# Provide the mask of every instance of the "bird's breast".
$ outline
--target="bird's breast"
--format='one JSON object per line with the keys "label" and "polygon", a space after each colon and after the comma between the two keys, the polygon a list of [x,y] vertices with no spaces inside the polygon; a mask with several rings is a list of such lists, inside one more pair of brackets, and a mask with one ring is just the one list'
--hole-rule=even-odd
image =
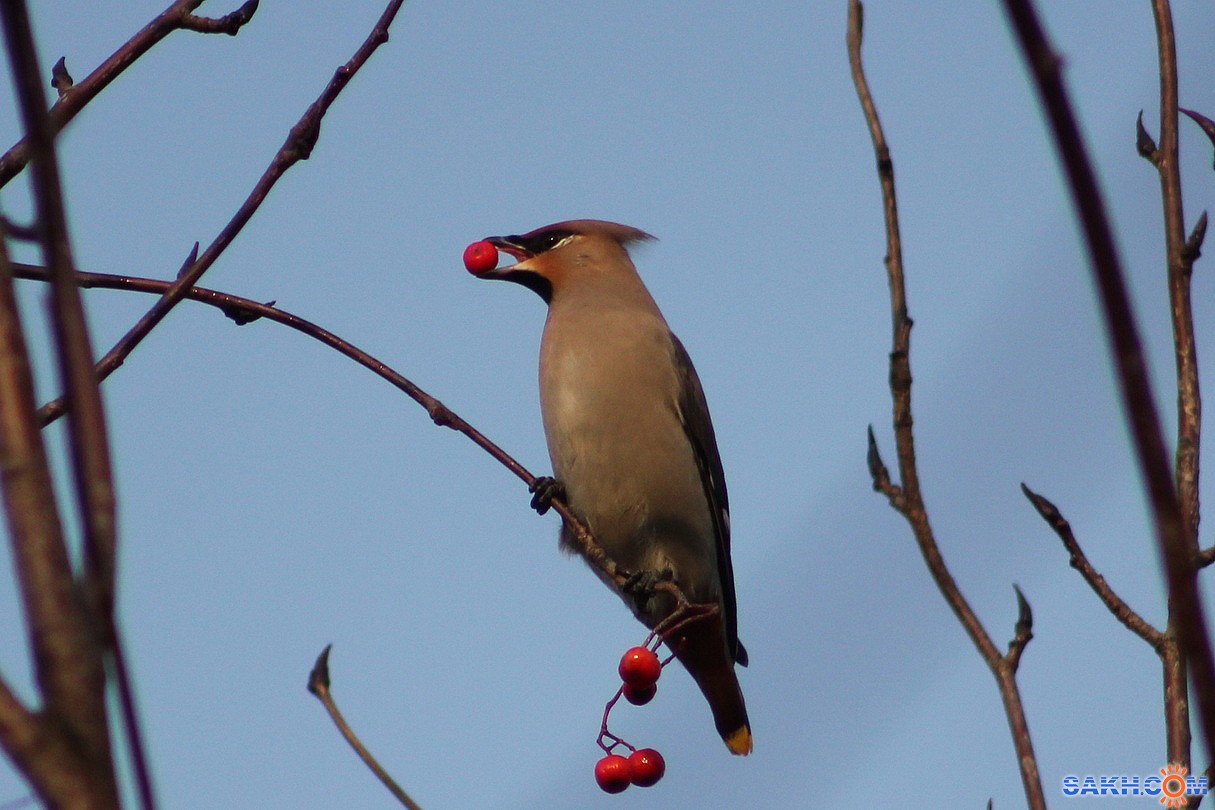
{"label": "bird's breast", "polygon": [[[542,414],[555,476],[565,485],[571,507],[587,520],[600,543],[617,562],[629,568],[662,568],[685,556],[702,560],[713,542],[712,525],[698,466],[677,409],[680,381],[676,371],[670,333],[660,317],[649,319],[610,312],[567,323],[549,317],[542,345],[540,379]],[[711,575],[705,570],[697,579]]]}

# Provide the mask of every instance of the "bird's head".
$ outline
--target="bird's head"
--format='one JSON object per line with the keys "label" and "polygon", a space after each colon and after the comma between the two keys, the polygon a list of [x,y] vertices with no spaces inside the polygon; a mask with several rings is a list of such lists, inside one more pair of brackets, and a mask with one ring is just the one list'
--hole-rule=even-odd
{"label": "bird's head", "polygon": [[595,272],[613,272],[615,268],[626,266],[632,271],[632,265],[627,256],[626,245],[655,238],[641,230],[617,223],[595,220],[571,220],[545,226],[521,235],[487,237],[484,241],[515,259],[515,263],[476,274],[481,278],[513,281],[534,291],[547,302],[551,302],[554,292],[573,281]]}

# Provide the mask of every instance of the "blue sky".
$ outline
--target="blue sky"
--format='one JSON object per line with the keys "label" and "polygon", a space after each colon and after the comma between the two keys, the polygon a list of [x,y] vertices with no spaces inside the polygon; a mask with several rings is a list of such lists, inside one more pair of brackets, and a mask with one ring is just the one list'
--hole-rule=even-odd
{"label": "blue sky", "polygon": [[[121,501],[121,609],[161,797],[169,807],[394,807],[340,739],[304,685],[315,654],[332,641],[334,693],[365,741],[424,807],[838,807],[865,800],[910,807],[1021,807],[1020,777],[993,679],[932,584],[905,523],[871,490],[864,462],[867,424],[893,461],[887,367],[889,320],[880,201],[871,148],[846,66],[844,1],[712,8],[672,3],[407,3],[385,44],[330,111],[312,159],[292,169],[203,284],[278,304],[356,343],[437,396],[539,474],[549,472],[536,401],[536,356],[544,305],[524,288],[473,281],[459,263],[467,242],[579,216],[624,221],[661,238],[634,253],[641,272],[698,366],[712,410],[730,488],[740,631],[753,663],[741,675],[756,738],[753,757],[729,757],[690,678],[671,668],[653,704],[617,713],[616,733],[664,752],[669,771],[658,787],[607,797],[594,786],[595,734],[621,652],[645,633],[581,563],[556,552],[557,518],[535,516],[520,481],[376,377],[316,343],[266,321],[238,329],[213,309],[182,304],[105,385]],[[1019,676],[1049,802],[1064,807],[1064,774],[1152,774],[1165,763],[1159,662],[1099,605],[1017,487],[1022,480],[1060,506],[1097,568],[1150,622],[1164,624],[1162,582],[1076,227],[1046,132],[998,3],[868,2],[865,59],[897,166],[913,334],[916,424],[923,488],[945,560],[998,644],[1011,638],[1018,582],[1037,620]],[[210,242],[246,195],[292,125],[381,14],[380,1],[266,3],[238,38],[177,32],[134,66],[79,116],[59,141],[80,268],[171,278],[195,241]],[[1162,410],[1172,431],[1172,365],[1156,172],[1133,151],[1136,113],[1157,133],[1154,29],[1146,2],[1065,3],[1043,8],[1101,175],[1151,354]],[[68,0],[32,9],[44,64],[62,56],[79,79],[163,8],[163,0],[99,5]],[[1210,8],[1177,0],[1182,104],[1215,116]],[[33,696],[14,587],[0,584],[0,672],[26,696]],[[152,301],[148,296],[91,290],[86,299],[97,346],[109,347]],[[1212,201],[1211,148],[1195,126],[1182,126],[1186,226]],[[1193,276],[1199,347],[1215,345],[1215,283],[1204,258]],[[9,80],[0,87],[0,142],[19,137]],[[0,191],[6,215],[29,212],[24,179]],[[16,773],[0,764],[0,803],[25,795]],[[29,319],[41,318],[44,290],[23,284]]]}

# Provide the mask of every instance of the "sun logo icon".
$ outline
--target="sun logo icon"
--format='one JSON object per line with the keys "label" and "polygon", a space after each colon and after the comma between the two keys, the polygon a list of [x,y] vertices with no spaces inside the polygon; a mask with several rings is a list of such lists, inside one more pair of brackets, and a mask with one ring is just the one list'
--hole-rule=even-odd
{"label": "sun logo icon", "polygon": [[1160,769],[1162,780],[1160,789],[1162,794],[1158,802],[1170,808],[1180,808],[1186,804],[1187,785],[1185,777],[1189,770],[1184,765],[1174,763]]}

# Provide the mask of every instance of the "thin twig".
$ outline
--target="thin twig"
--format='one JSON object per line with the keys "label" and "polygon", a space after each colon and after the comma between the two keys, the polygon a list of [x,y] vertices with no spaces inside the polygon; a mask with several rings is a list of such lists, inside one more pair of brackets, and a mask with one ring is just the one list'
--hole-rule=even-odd
{"label": "thin twig", "polygon": [[[1185,234],[1178,137],[1178,75],[1175,37],[1169,0],[1151,0],[1157,37],[1160,89],[1160,140],[1154,164],[1159,174],[1163,209],[1167,275],[1174,340],[1177,384],[1177,446],[1175,454],[1175,478],[1184,542],[1191,564],[1198,550],[1198,529],[1200,520],[1199,477],[1201,426],[1201,399],[1191,295],[1191,276],[1193,264],[1199,253],[1200,235],[1192,243]],[[1191,737],[1186,669],[1180,651],[1175,651],[1166,659],[1165,676],[1166,723],[1169,762],[1191,766]],[[1173,645],[1180,641],[1177,624],[1181,619],[1170,602],[1167,636]]]}
{"label": "thin twig", "polygon": [[[138,59],[173,31],[183,28],[182,21],[205,0],[177,0],[145,26],[83,80],[62,93],[60,99],[48,112],[53,133],[57,134],[112,81]],[[23,169],[29,159],[28,143],[23,139],[10,148],[0,159],[0,187],[4,186]]]}
{"label": "thin twig", "polygon": [[[321,132],[321,121],[341,92],[377,48],[388,41],[388,30],[405,0],[391,0],[367,38],[350,59],[336,70],[321,94],[294,126],[259,181],[225,227],[194,264],[179,276],[172,286],[106,354],[97,365],[97,378],[103,380],[124,362],[131,352],[173,308],[232,242],[252,218],[278,181],[295,164],[310,157]],[[61,416],[66,405],[61,397],[39,409],[44,426]]]}
{"label": "thin twig", "polygon": [[1116,593],[1101,574],[1096,570],[1082,550],[1069,523],[1051,501],[1030,489],[1026,484],[1022,483],[1021,489],[1038,513],[1058,536],[1069,554],[1071,567],[1077,570],[1102,602],[1115,618],[1160,653],[1165,640],[1164,634],[1145,620]]}
{"label": "thin twig", "polygon": [[907,307],[893,162],[863,68],[861,50],[863,35],[863,9],[859,0],[850,0],[847,41],[851,72],[873,143],[884,208],[887,250],[885,261],[890,289],[893,337],[890,358],[890,383],[900,485],[892,484],[870,430],[868,461],[875,489],[886,494],[893,507],[908,521],[933,580],[995,677],[1010,727],[1027,802],[1033,810],[1045,810],[1046,804],[1022,701],[1014,673],[1031,634],[1025,621],[1028,605],[1021,598],[1021,617],[1007,658],[1001,654],[953,578],[939,550],[922,497],[916,461],[911,400],[910,338],[912,323]]}
{"label": "thin twig", "polygon": [[[435,424],[452,429],[466,436],[519,478],[532,490],[539,479],[505,451],[440,401],[379,360],[320,326],[274,306],[205,288],[191,287],[185,293],[186,298],[216,307],[241,326],[262,318],[282,324],[317,340],[372,371],[422,406]],[[579,543],[581,551],[589,561],[621,587],[629,581],[629,573],[619,569],[598,543],[585,525],[559,497],[553,497],[551,506],[562,518]],[[162,295],[173,286],[173,282],[139,277],[77,272],[79,286],[134,291]],[[33,265],[13,263],[13,272],[19,278],[48,281],[46,268]],[[687,601],[674,583],[662,582],[654,586],[672,594]]]}
{"label": "thin twig", "polygon": [[1120,259],[1113,242],[1105,209],[1061,76],[1059,59],[1046,37],[1030,0],[1004,0],[1004,5],[1015,30],[1050,123],[1089,248],[1093,276],[1099,290],[1125,408],[1152,507],[1159,549],[1167,577],[1170,604],[1189,665],[1209,753],[1215,740],[1215,665],[1197,586],[1194,562],[1196,548],[1189,542],[1154,401],[1138,331],[1129,300]]}
{"label": "thin twig", "polygon": [[133,684],[134,680],[126,661],[126,646],[118,627],[115,622],[111,627],[111,659],[118,688],[118,699],[124,730],[128,743],[137,790],[143,810],[153,810],[157,806],[152,778],[152,766],[140,725]]}
{"label": "thin twig", "polygon": [[[436,425],[450,428],[466,436],[523,481],[531,491],[539,479],[510,455],[440,401],[382,362],[324,328],[268,303],[262,303],[230,294],[191,286],[184,294],[188,299],[217,308],[238,325],[247,325],[263,318],[280,324],[313,338],[372,371],[422,406]],[[580,544],[587,559],[621,587],[630,581],[630,573],[618,568],[582,522],[559,497],[554,496],[551,503]],[[719,605],[691,603],[676,583],[668,580],[655,583],[653,589],[669,594],[677,604],[677,610],[656,626],[655,631],[665,639],[690,622],[714,615],[720,610]],[[77,272],[76,279],[80,287],[122,290],[162,294],[172,286],[172,282],[139,277]],[[46,282],[50,277],[47,269],[36,265],[11,263],[12,272],[16,277]],[[368,763],[380,777],[382,771]],[[342,728],[339,714],[334,721]]]}
{"label": "thin twig", "polygon": [[331,645],[327,645],[319,655],[309,675],[308,690],[319,699],[344,738],[366,765],[399,801],[402,805],[410,810],[422,810],[377,761],[346,722],[331,695],[328,662]]}
{"label": "thin twig", "polygon": [[1178,442],[1176,454],[1178,496],[1184,525],[1188,531],[1188,541],[1196,548],[1200,518],[1198,493],[1201,425],[1201,400],[1191,297],[1191,277],[1194,252],[1187,249],[1179,161],[1178,128],[1178,83],[1176,45],[1169,0],[1151,0],[1157,36],[1160,82],[1160,138],[1156,165],[1160,178],[1166,242],[1166,265],[1171,307],[1178,386]]}
{"label": "thin twig", "polygon": [[190,14],[183,17],[181,25],[183,29],[201,33],[219,33],[235,36],[245,24],[251,20],[259,5],[259,0],[248,0],[240,8],[222,17],[216,18],[202,17]]}
{"label": "thin twig", "polygon": [[[350,60],[337,68],[333,77],[320,95],[291,129],[286,139],[257,183],[237,212],[204,252],[165,292],[161,298],[107,353],[98,364],[96,371],[98,378],[103,380],[125,361],[129,354],[172,309],[227,248],[253,216],[282,175],[299,161],[308,158],[319,137],[321,121],[336,98],[379,46],[388,40],[388,30],[404,0],[391,0],[368,36]],[[45,426],[63,414],[66,402],[61,398],[44,405],[39,412]]]}

